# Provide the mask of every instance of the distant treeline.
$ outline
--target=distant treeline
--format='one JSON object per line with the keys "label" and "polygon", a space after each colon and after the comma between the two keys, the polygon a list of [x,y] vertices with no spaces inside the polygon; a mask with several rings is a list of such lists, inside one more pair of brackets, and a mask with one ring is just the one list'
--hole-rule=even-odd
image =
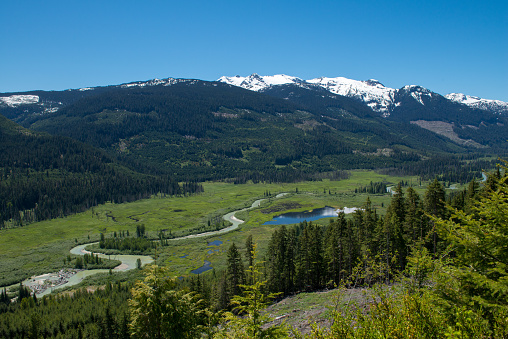
{"label": "distant treeline", "polygon": [[361,193],[378,194],[382,194],[387,193],[387,188],[386,183],[382,182],[373,182],[371,181],[369,185],[365,186],[361,186],[357,188],[355,188],[355,193]]}
{"label": "distant treeline", "polygon": [[423,180],[430,180],[436,177],[441,181],[448,182],[465,184],[474,179],[481,179],[483,171],[490,170],[495,167],[497,160],[476,160],[481,156],[477,154],[471,154],[473,155],[452,157],[446,156],[436,157],[418,162],[408,163],[403,163],[395,168],[390,168],[381,170],[383,174],[402,176],[418,176]]}
{"label": "distant treeline", "polygon": [[[120,139],[125,139],[147,130],[184,135],[189,135],[200,138],[209,136],[206,132],[212,130],[221,131],[221,120],[216,117],[209,112],[217,112],[223,105],[232,109],[238,108],[263,112],[272,115],[279,113],[288,113],[295,110],[296,106],[278,99],[262,96],[256,93],[222,84],[213,84],[208,82],[196,81],[189,90],[189,84],[183,83],[176,84],[169,87],[157,86],[146,88],[136,88],[112,90],[100,95],[79,100],[73,104],[62,109],[56,114],[71,117],[84,117],[76,126],[76,121],[69,120],[65,122],[72,122],[75,128],[68,129],[66,124],[54,125],[40,128],[53,134],[66,135],[98,147],[108,148]],[[97,115],[109,111],[111,115],[103,114],[106,119],[105,123],[99,125],[95,122]]]}

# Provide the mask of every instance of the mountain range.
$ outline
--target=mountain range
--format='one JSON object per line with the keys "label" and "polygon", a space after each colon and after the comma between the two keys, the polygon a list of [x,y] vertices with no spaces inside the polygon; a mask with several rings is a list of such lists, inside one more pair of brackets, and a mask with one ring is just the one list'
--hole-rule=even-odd
{"label": "mountain range", "polygon": [[[231,77],[224,76],[217,80],[223,82],[255,91],[265,91],[274,86],[293,84],[305,88],[311,88],[315,86],[321,87],[332,93],[337,94],[355,99],[364,103],[375,111],[380,113],[386,117],[390,115],[393,110],[401,104],[400,97],[405,93],[409,93],[413,99],[422,105],[425,105],[425,97],[431,98],[440,95],[420,86],[410,85],[397,89],[386,87],[377,80],[372,79],[364,81],[354,80],[342,77],[330,78],[326,77],[322,77],[309,80],[303,80],[299,78],[282,74],[270,76],[260,76],[256,73],[246,77],[237,76]],[[484,99],[459,93],[453,93],[443,96],[447,99],[467,106],[473,108],[486,110],[493,113],[504,114],[508,114],[508,103],[497,100]]]}
{"label": "mountain range", "polygon": [[261,76],[256,73],[246,77],[237,76],[231,77],[223,76],[215,82],[210,82],[193,79],[176,79],[172,78],[138,81],[119,85],[74,89],[63,91],[34,91],[19,93],[0,93],[0,113],[27,128],[38,128],[42,121],[55,116],[59,110],[70,107],[77,102],[109,93],[135,89],[166,88],[184,84],[190,96],[193,87],[206,83],[216,87],[220,83],[279,98],[307,109],[313,109],[316,114],[326,115],[331,111],[341,111],[361,118],[378,116],[390,120],[416,125],[446,138],[462,146],[477,148],[502,148],[508,137],[504,122],[508,114],[508,103],[497,100],[491,100],[454,93],[443,96],[420,86],[410,85],[397,89],[390,88],[373,79],[361,81],[340,77],[332,78],[324,77],[308,80],[303,80],[297,77],[284,75]]}
{"label": "mountain range", "polygon": [[[27,128],[72,137],[100,148],[123,147],[128,143],[120,137],[132,136],[129,130],[139,131],[141,127],[128,125],[128,121],[155,113],[162,116],[172,115],[170,130],[188,132],[184,137],[201,139],[218,125],[217,117],[246,117],[239,109],[249,109],[263,115],[265,107],[276,107],[287,112],[299,112],[290,119],[285,114],[285,123],[303,113],[308,117],[299,121],[305,126],[326,126],[338,132],[336,119],[348,120],[348,124],[357,124],[360,118],[362,124],[371,125],[384,131],[393,122],[403,123],[404,129],[416,126],[428,130],[466,149],[489,149],[496,152],[505,148],[508,135],[506,124],[508,103],[497,100],[490,100],[453,93],[443,96],[420,86],[410,85],[397,89],[387,87],[377,80],[358,81],[341,77],[333,78],[324,77],[308,80],[286,75],[262,76],[254,74],[247,77],[222,77],[215,82],[192,79],[156,79],[109,86],[74,89],[62,91],[35,91],[15,93],[0,93],[0,113]],[[196,133],[196,121],[191,129],[188,125],[191,118],[204,121],[200,132]],[[96,135],[99,126],[105,126],[113,122],[115,126],[100,136]],[[368,146],[390,147],[392,142],[388,142]],[[418,137],[422,132],[412,129],[412,137]],[[274,111],[268,115],[281,117],[283,113]],[[110,135],[117,127],[120,131],[117,136]],[[445,152],[450,151],[448,146],[441,149]],[[243,92],[232,88],[240,88],[249,91]],[[299,125],[292,121],[292,127]],[[95,121],[100,114],[105,115]],[[82,120],[75,120],[79,115]],[[175,110],[184,115],[176,114]]]}

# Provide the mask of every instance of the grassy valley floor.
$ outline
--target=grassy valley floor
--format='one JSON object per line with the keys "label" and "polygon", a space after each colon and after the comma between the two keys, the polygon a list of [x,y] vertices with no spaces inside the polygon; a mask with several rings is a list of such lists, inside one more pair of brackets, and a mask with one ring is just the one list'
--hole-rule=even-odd
{"label": "grassy valley floor", "polygon": [[[116,232],[129,232],[130,236],[135,236],[137,226],[145,225],[148,237],[156,239],[159,231],[164,230],[165,235],[175,237],[212,230],[222,226],[222,215],[249,206],[254,200],[266,197],[266,193],[270,193],[272,197],[281,192],[291,193],[277,199],[270,198],[263,202],[259,208],[239,213],[236,217],[245,221],[238,230],[220,235],[201,238],[168,241],[167,246],[157,248],[157,263],[167,266],[175,276],[190,275],[190,271],[202,266],[205,260],[210,261],[212,267],[220,269],[225,266],[225,253],[230,243],[235,242],[241,251],[248,235],[252,234],[262,257],[272,233],[278,226],[262,226],[263,223],[282,213],[293,211],[303,211],[328,206],[337,208],[350,207],[362,207],[368,196],[377,212],[383,214],[391,198],[390,194],[364,194],[354,193],[355,188],[366,186],[371,182],[383,182],[390,186],[402,181],[415,185],[419,181],[414,177],[392,177],[371,171],[352,171],[349,179],[338,181],[317,181],[288,184],[247,184],[237,185],[220,182],[203,183],[204,193],[190,196],[174,197],[155,196],[151,198],[130,203],[118,204],[109,203],[95,207],[83,213],[0,231],[0,286],[10,285],[31,276],[56,271],[62,268],[70,249],[77,244],[98,241],[101,233],[110,238]],[[426,187],[425,183],[420,187],[414,187],[421,195]],[[318,223],[329,223],[328,219],[321,219]],[[149,254],[155,256],[153,249]],[[218,240],[214,245],[207,245]]]}

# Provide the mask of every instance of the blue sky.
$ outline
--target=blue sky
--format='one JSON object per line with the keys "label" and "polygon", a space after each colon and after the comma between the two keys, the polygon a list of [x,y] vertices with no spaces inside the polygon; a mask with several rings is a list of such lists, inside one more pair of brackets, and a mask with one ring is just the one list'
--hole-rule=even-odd
{"label": "blue sky", "polygon": [[24,91],[37,89],[58,90],[170,77],[215,80],[221,76],[248,75],[255,72],[261,75],[285,74],[307,79],[323,76],[333,77],[342,76],[357,80],[376,79],[388,87],[397,88],[411,84],[421,85],[441,94],[460,92],[485,98],[508,101],[508,1],[319,1],[238,0],[234,1],[128,1],[42,1],[4,0],[0,6],[0,92]]}

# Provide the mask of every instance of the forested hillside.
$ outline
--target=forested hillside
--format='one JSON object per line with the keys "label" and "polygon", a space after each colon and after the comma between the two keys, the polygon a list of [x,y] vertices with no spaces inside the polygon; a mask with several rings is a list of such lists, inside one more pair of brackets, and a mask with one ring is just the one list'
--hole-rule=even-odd
{"label": "forested hillside", "polygon": [[[332,173],[338,170],[361,168],[386,168],[419,161],[422,157],[445,153],[464,152],[464,148],[417,126],[384,120],[373,115],[371,110],[345,97],[330,95],[327,101],[319,101],[316,94],[300,89],[305,98],[294,102],[224,84],[194,80],[183,80],[168,86],[157,86],[117,88],[81,99],[54,112],[24,120],[24,125],[32,129],[70,137],[103,149],[130,168],[148,173],[172,174],[177,180],[205,180],[230,179],[239,183],[247,181],[284,181],[313,180],[317,173]],[[378,151],[387,148],[387,153]]]}
{"label": "forested hillside", "polygon": [[82,211],[107,201],[124,202],[143,198],[159,192],[171,195],[199,192],[201,188],[198,184],[181,186],[169,176],[150,176],[137,173],[117,164],[113,159],[104,152],[66,137],[56,137],[27,130],[0,116],[0,226],[13,226],[62,216]]}

